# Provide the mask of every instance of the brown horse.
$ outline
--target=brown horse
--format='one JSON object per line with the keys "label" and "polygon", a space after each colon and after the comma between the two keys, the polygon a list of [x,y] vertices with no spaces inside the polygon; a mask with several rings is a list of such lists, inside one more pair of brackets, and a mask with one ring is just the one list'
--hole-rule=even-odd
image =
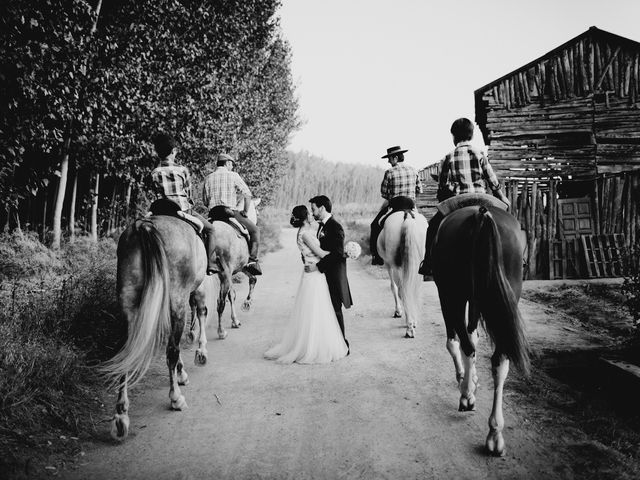
{"label": "brown horse", "polygon": [[[504,425],[502,406],[503,386],[509,370],[509,361],[513,362],[524,374],[528,374],[529,365],[528,348],[518,305],[522,284],[522,258],[523,246],[519,236],[520,225],[514,217],[505,211],[494,207],[468,206],[455,211],[445,217],[439,228],[432,250],[434,280],[437,286],[447,334],[447,349],[452,356],[461,393],[459,411],[472,411],[475,406],[475,392],[478,384],[475,365],[475,354],[478,337],[477,328],[480,318],[484,321],[485,328],[494,344],[494,352],[491,358],[494,392],[493,406],[489,421],[489,433],[486,440],[486,447],[491,454],[503,455],[505,446],[502,432]],[[468,305],[468,318],[464,317]]]}
{"label": "brown horse", "polygon": [[[111,436],[121,442],[128,435],[129,419],[128,415],[129,405],[127,389],[139,381],[147,370],[157,349],[167,340],[166,355],[169,374],[171,409],[181,410],[187,406],[179,386],[187,384],[187,377],[180,354],[180,340],[190,312],[190,297],[192,292],[199,292],[196,308],[199,317],[206,317],[205,292],[201,292],[207,262],[204,244],[190,225],[175,217],[160,215],[137,220],[123,232],[118,242],[117,255],[117,291],[120,308],[128,323],[128,335],[124,348],[101,368],[119,387],[115,413],[112,423]],[[203,324],[207,318],[199,318]]]}

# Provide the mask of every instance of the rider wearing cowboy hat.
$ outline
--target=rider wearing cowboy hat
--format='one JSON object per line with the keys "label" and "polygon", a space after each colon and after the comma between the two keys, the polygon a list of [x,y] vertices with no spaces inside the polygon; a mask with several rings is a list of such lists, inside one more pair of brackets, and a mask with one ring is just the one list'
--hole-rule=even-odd
{"label": "rider wearing cowboy hat", "polygon": [[422,192],[422,184],[414,168],[404,164],[404,154],[409,150],[403,149],[399,146],[394,146],[387,149],[387,154],[380,158],[386,158],[391,166],[385,173],[381,186],[381,195],[384,199],[379,212],[371,224],[370,247],[373,265],[382,265],[384,262],[377,252],[377,239],[381,231],[380,220],[390,209],[400,209],[414,206],[416,195]]}

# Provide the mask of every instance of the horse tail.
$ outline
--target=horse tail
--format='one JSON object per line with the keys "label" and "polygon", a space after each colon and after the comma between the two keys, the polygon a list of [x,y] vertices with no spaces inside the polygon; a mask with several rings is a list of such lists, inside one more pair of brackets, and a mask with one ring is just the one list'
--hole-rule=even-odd
{"label": "horse tail", "polygon": [[405,212],[404,220],[401,226],[399,247],[396,252],[395,261],[396,265],[401,268],[401,281],[398,286],[400,295],[404,302],[406,318],[417,319],[420,287],[422,279],[418,274],[419,263],[423,256],[422,249],[424,243],[419,240],[418,229],[418,221],[410,214]]}
{"label": "horse tail", "polygon": [[472,293],[469,309],[471,315],[479,310],[484,320],[485,327],[495,346],[496,353],[503,354],[513,362],[524,374],[528,375],[530,366],[528,342],[525,335],[523,321],[518,308],[518,299],[515,294],[505,272],[503,249],[503,242],[494,217],[486,208],[482,207],[476,217],[476,225],[472,248],[472,259],[471,263],[472,273]]}
{"label": "horse tail", "polygon": [[[163,343],[171,328],[169,301],[169,279],[168,264],[162,238],[152,223],[145,219],[134,222],[131,233],[137,237],[141,260],[141,283],[142,287],[139,299],[132,299],[128,307],[126,299],[121,298],[123,310],[128,320],[128,335],[124,346],[115,356],[103,365],[102,370],[115,384],[122,375],[128,375],[128,382],[130,386],[138,382],[147,371],[155,354]],[[124,292],[118,292],[122,296]]]}

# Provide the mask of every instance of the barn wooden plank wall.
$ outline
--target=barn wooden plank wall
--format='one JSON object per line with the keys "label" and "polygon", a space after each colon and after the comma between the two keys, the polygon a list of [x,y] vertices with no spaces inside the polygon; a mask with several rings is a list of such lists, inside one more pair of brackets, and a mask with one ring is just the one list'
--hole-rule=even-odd
{"label": "barn wooden plank wall", "polygon": [[[579,241],[565,239],[559,222],[557,197],[558,181],[554,179],[547,181],[533,179],[529,181],[507,180],[505,184],[505,190],[512,205],[512,213],[519,221],[527,239],[526,262],[528,279],[549,279],[552,275],[551,268],[554,242],[559,242],[559,251],[564,253],[568,266],[569,276],[585,276]],[[595,234],[624,234],[625,248],[640,242],[640,171],[635,171],[599,177],[593,181],[594,189],[592,197],[594,210],[600,214],[594,216]]]}
{"label": "barn wooden plank wall", "polygon": [[586,32],[531,63],[476,91],[476,119],[490,148],[492,165],[502,179],[517,178],[522,179],[560,177],[564,179],[595,176],[602,173],[617,172],[640,168],[640,44],[593,27]]}

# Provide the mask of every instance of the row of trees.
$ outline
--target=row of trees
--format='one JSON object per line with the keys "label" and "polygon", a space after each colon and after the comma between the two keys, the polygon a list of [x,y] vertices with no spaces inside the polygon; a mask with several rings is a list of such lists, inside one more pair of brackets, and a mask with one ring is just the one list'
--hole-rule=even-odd
{"label": "row of trees", "polygon": [[297,106],[290,71],[290,49],[282,36],[276,15],[280,0],[91,0],[16,0],[0,4],[0,201],[5,207],[3,225],[53,231],[52,247],[59,246],[64,224],[72,239],[78,226],[87,228],[95,238],[99,232],[121,226],[144,200],[144,181],[155,164],[150,139],[159,129],[173,133],[180,143],[179,159],[197,175],[221,150],[237,156],[237,169],[256,193],[268,201],[288,161],[284,151],[289,135],[298,127]]}
{"label": "row of trees", "polygon": [[333,163],[322,158],[312,155],[307,152],[289,152],[287,167],[277,190],[274,194],[272,202],[275,207],[287,209],[296,204],[304,204],[312,197],[319,194],[326,194],[335,204],[342,205],[354,204],[379,206],[382,202],[380,194],[380,185],[385,171],[381,168],[357,164],[341,163]]}

